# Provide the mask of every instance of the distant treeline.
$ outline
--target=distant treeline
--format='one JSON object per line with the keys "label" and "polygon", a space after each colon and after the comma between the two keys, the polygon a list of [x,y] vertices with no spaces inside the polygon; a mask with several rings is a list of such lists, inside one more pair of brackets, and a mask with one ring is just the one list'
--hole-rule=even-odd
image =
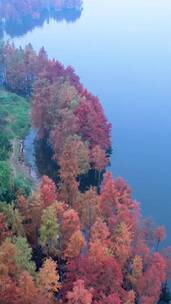
{"label": "distant treeline", "polygon": [[64,0],[66,1],[60,0],[36,0],[32,1],[26,0],[0,0],[0,37],[3,37],[3,33],[6,32],[9,36],[13,37],[22,35],[31,30],[37,26],[42,26],[45,21],[49,21],[50,17],[54,19],[58,22],[64,20],[68,22],[73,22],[81,16],[82,8],[82,0]]}

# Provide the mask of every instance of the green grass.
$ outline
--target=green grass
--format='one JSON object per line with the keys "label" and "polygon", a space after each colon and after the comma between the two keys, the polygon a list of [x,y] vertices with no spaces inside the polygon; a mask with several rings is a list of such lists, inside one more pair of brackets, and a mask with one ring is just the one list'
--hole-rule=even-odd
{"label": "green grass", "polygon": [[[16,166],[16,161],[19,151],[13,151],[12,155],[12,146],[14,149],[14,142],[19,142],[19,140],[24,138],[29,130],[30,124],[29,109],[30,109],[28,101],[25,99],[16,95],[0,89],[0,201],[4,201],[9,202],[15,199],[15,195],[18,190],[26,195],[29,194],[30,188],[31,187],[30,183],[23,174],[17,171],[18,169]],[[15,156],[12,162],[12,157],[13,153]]]}
{"label": "green grass", "polygon": [[28,131],[30,125],[29,114],[29,104],[27,100],[14,94],[7,92],[3,90],[0,90],[0,127],[2,124],[3,130],[5,127],[5,132],[6,134],[9,139],[18,138],[20,139],[24,137]]}

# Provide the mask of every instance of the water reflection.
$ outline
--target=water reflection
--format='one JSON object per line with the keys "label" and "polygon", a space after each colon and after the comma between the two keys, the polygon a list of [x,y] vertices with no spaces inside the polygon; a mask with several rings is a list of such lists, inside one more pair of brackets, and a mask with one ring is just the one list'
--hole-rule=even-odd
{"label": "water reflection", "polygon": [[82,9],[82,0],[40,0],[30,1],[22,0],[18,1],[14,0],[0,0],[0,38],[3,38],[5,32],[12,38],[23,35],[32,30],[36,27],[42,27],[45,21],[48,23],[50,19],[54,19],[57,22],[66,21],[67,23],[74,22],[81,17]]}

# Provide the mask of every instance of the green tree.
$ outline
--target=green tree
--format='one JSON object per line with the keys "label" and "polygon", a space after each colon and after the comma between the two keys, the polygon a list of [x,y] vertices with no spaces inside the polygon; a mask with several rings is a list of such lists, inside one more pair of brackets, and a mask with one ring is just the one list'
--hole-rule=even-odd
{"label": "green tree", "polygon": [[56,210],[52,207],[54,206],[51,206],[44,210],[41,220],[41,226],[39,232],[39,242],[46,254],[51,255],[56,255],[58,251],[59,245],[59,226],[57,222],[55,211]]}
{"label": "green tree", "polygon": [[16,254],[14,258],[19,272],[27,270],[31,275],[34,275],[35,269],[35,265],[33,261],[31,260],[32,258],[32,250],[28,244],[26,238],[20,236],[15,238],[14,242],[16,250]]}
{"label": "green tree", "polygon": [[9,229],[11,229],[13,234],[17,236],[21,235],[24,236],[24,228],[22,223],[23,219],[18,209],[16,209],[14,204],[8,204],[0,203],[0,212],[2,212],[5,216],[7,225]]}
{"label": "green tree", "polygon": [[0,200],[3,201],[9,201],[10,199],[10,193],[12,189],[13,183],[12,177],[11,174],[11,169],[8,163],[4,161],[0,161]]}
{"label": "green tree", "polygon": [[[9,154],[11,150],[12,147],[10,142],[8,136],[2,131],[0,139],[0,161],[3,161],[8,159],[9,158]],[[0,130],[1,132],[1,127]]]}

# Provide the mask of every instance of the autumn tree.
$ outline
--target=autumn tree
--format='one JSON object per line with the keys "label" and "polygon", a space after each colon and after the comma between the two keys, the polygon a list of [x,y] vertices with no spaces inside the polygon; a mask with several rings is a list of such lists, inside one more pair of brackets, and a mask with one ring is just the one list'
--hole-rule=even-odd
{"label": "autumn tree", "polygon": [[114,291],[119,292],[122,284],[123,280],[122,274],[120,266],[115,259],[110,253],[107,248],[98,242],[90,243],[90,248],[87,255],[79,258],[79,261],[75,260],[71,261],[67,266],[67,279],[65,283],[64,288],[66,286],[67,289],[70,288],[71,282],[72,282],[80,278],[84,281],[86,286],[90,286],[93,288],[92,291],[93,297],[95,301],[101,300],[106,294],[110,295]]}
{"label": "autumn tree", "polygon": [[160,242],[163,241],[166,237],[166,231],[164,226],[160,226],[155,230],[154,235],[154,237],[157,242],[156,246],[156,250],[157,252]]}
{"label": "autumn tree", "polygon": [[50,104],[51,98],[51,88],[50,84],[48,80],[43,78],[36,81],[34,85],[33,96],[33,105],[32,116],[33,126],[38,129],[38,131],[39,137],[43,137],[50,129],[51,125],[53,122],[53,115],[51,111],[49,111]]}
{"label": "autumn tree", "polygon": [[56,188],[55,183],[46,176],[43,176],[41,181],[40,188],[40,195],[42,202],[43,200],[44,208],[45,208],[51,205],[57,198]]}
{"label": "autumn tree", "polygon": [[165,262],[162,256],[158,253],[154,253],[154,254],[151,258],[151,260],[146,270],[141,277],[138,283],[137,289],[140,300],[143,304],[149,303],[153,304],[154,303],[158,300],[160,295],[162,284],[165,282],[166,278],[165,270],[166,266]]}
{"label": "autumn tree", "polygon": [[119,261],[120,265],[123,265],[127,260],[131,254],[131,245],[130,247],[133,235],[132,237],[132,232],[129,226],[122,222],[116,228],[112,236],[112,241],[110,247],[114,256],[115,256],[118,261]]}
{"label": "autumn tree", "polygon": [[61,225],[61,232],[63,248],[65,249],[68,244],[69,241],[71,237],[75,232],[80,230],[80,221],[77,212],[72,209],[68,209],[70,210],[66,210],[63,214],[63,221]]}
{"label": "autumn tree", "polygon": [[78,191],[78,187],[76,179],[79,175],[83,174],[88,172],[89,168],[89,153],[87,145],[81,141],[78,137],[72,137],[68,138],[65,144],[64,149],[59,162],[60,168],[60,175],[62,183],[61,190],[64,197],[62,198],[72,206],[76,199]]}
{"label": "autumn tree", "polygon": [[[13,277],[17,271],[17,266],[14,258],[16,255],[16,248],[14,244],[8,238],[4,240],[0,247],[0,275],[3,282],[3,277],[6,276],[4,277],[8,276],[9,278],[9,279]],[[1,278],[0,280],[1,282]]]}
{"label": "autumn tree", "polygon": [[135,290],[131,290],[129,291],[128,291],[126,295],[125,304],[133,304],[137,302],[135,302],[136,300],[136,295],[134,291]]}
{"label": "autumn tree", "polygon": [[[121,303],[120,299],[118,295],[114,293],[111,293],[113,294],[107,296],[103,296],[103,299],[97,302],[99,304],[103,304],[101,303],[106,304],[114,304],[112,303],[116,304],[120,304]],[[132,302],[131,304],[133,304]]]}
{"label": "autumn tree", "polygon": [[143,261],[141,257],[137,255],[133,258],[132,267],[131,275],[130,273],[128,276],[128,281],[129,279],[133,287],[137,287],[137,285],[139,281],[140,277],[141,278],[143,274]]}
{"label": "autumn tree", "polygon": [[66,297],[68,301],[67,303],[70,304],[77,304],[75,303],[84,304],[91,304],[92,302],[92,295],[90,291],[86,289],[84,285],[84,281],[82,280],[77,280],[74,284],[73,291],[69,292],[68,292]]}
{"label": "autumn tree", "polygon": [[[100,177],[100,172],[104,170],[108,164],[109,162],[109,160],[106,154],[106,151],[103,149],[98,145],[94,146],[91,152],[91,161],[93,165],[93,166],[97,172],[99,176]],[[100,178],[99,179],[99,184],[100,182]]]}
{"label": "autumn tree", "polygon": [[21,273],[19,279],[19,294],[22,301],[26,304],[30,304],[34,303],[35,298],[37,297],[38,291],[36,287],[32,277],[28,272],[25,271]]}
{"label": "autumn tree", "polygon": [[104,178],[104,180],[102,186],[100,198],[100,208],[103,215],[106,219],[107,219],[113,215],[116,215],[117,210],[119,202],[119,194],[112,177],[111,173],[107,173]]}
{"label": "autumn tree", "polygon": [[78,257],[80,255],[81,251],[85,245],[85,241],[83,236],[80,230],[74,232],[69,240],[68,244],[64,253],[64,255],[65,257],[70,259]]}
{"label": "autumn tree", "polygon": [[44,207],[43,202],[41,198],[40,191],[36,191],[32,196],[27,202],[26,217],[24,221],[25,228],[26,234],[30,243],[34,246],[32,247],[36,247],[38,243],[38,239],[39,231],[41,223],[41,219],[43,212]]}
{"label": "autumn tree", "polygon": [[105,222],[104,222],[99,218],[94,224],[91,229],[91,242],[99,241],[100,242],[104,245],[107,240],[109,239],[110,233],[107,226]]}
{"label": "autumn tree", "polygon": [[75,202],[74,205],[75,210],[77,210],[82,226],[86,233],[88,238],[89,238],[90,229],[97,219],[100,214],[99,206],[100,202],[99,197],[97,194],[97,190],[92,188],[90,189],[84,193],[79,193]]}
{"label": "autumn tree", "polygon": [[[78,120],[76,116],[74,114],[72,110],[69,110],[61,105],[62,109],[58,109],[58,108],[55,102],[55,109],[53,109],[53,114],[55,115],[54,126],[53,130],[51,132],[50,140],[51,140],[54,152],[54,157],[58,163],[63,152],[65,144],[68,138],[69,139],[71,143],[71,138],[79,138],[77,134],[78,132]],[[60,141],[60,146],[59,144]]]}
{"label": "autumn tree", "polygon": [[43,293],[48,294],[50,298],[52,298],[54,293],[58,291],[61,287],[61,285],[59,282],[59,275],[57,271],[57,264],[51,259],[46,259],[43,265],[38,274],[38,285],[41,291],[42,289]]}
{"label": "autumn tree", "polygon": [[110,132],[110,125],[105,118],[103,110],[98,100],[98,98],[94,97],[89,94],[86,98],[82,98],[82,100],[74,111],[75,115],[78,117],[79,121],[79,131],[83,138],[83,139],[88,140],[92,148],[93,147],[97,145],[101,147],[102,149],[106,150],[109,148],[110,144],[110,140],[109,136]]}

